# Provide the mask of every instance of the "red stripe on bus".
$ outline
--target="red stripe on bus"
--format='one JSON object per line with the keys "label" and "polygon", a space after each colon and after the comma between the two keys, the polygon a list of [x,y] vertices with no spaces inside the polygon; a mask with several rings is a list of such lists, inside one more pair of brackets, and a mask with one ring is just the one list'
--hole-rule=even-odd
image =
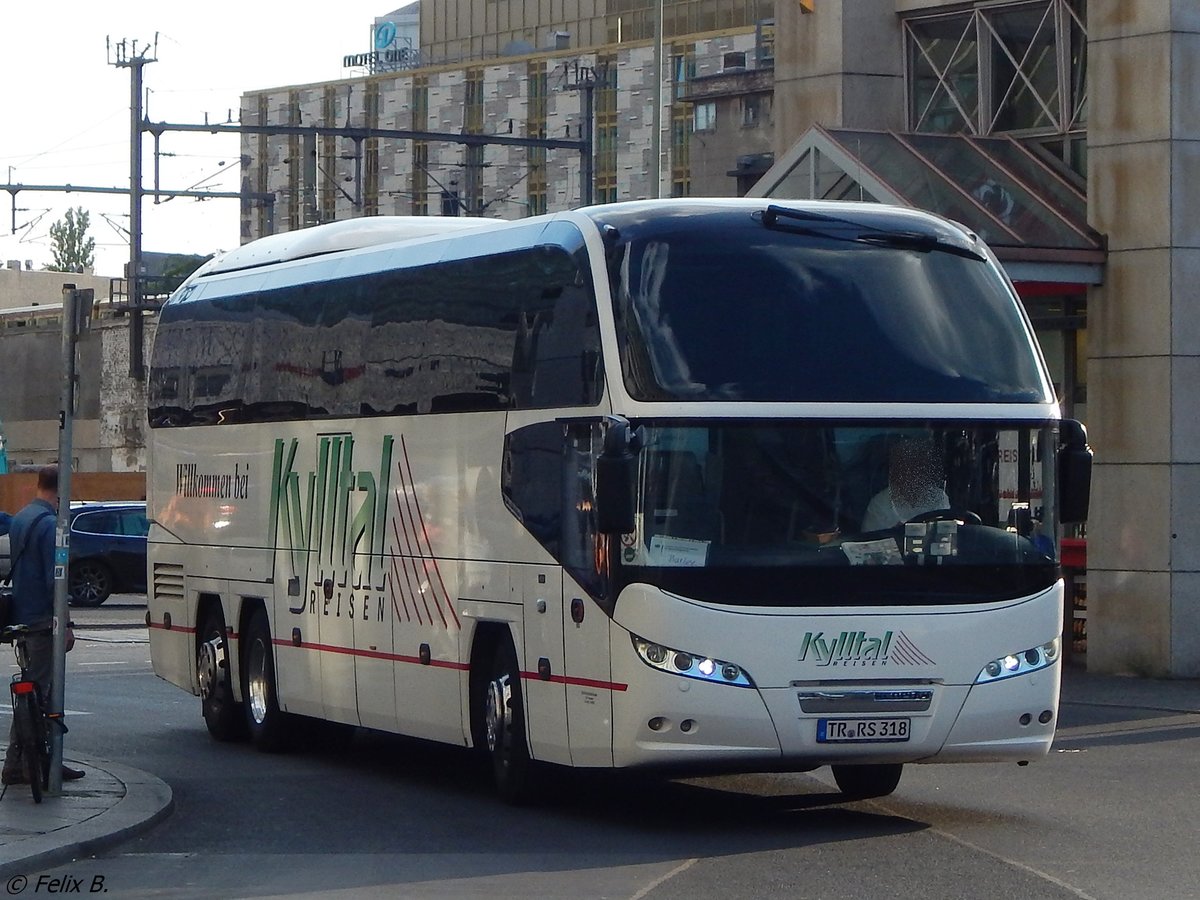
{"label": "red stripe on bus", "polygon": [[[276,638],[272,642],[277,646],[319,651],[365,658],[376,659],[451,669],[461,671],[469,671],[470,664],[450,661],[432,660],[428,663],[424,663],[417,657],[380,651],[362,650],[347,647],[309,642],[302,642],[298,645],[287,639]],[[557,675],[550,677],[549,682],[623,692],[629,688],[626,684],[579,677]],[[520,672],[521,678],[525,680],[542,680],[536,672]]]}
{"label": "red stripe on bus", "polygon": [[571,676],[553,675],[548,679],[543,679],[537,672],[521,672],[522,680],[539,681],[546,681],[574,686],[591,687],[618,692],[625,692],[628,688],[628,684]]}
{"label": "red stripe on bus", "polygon": [[419,657],[391,653],[383,651],[361,650],[347,647],[309,642],[302,642],[298,645],[289,639],[281,639],[277,638],[272,640],[276,646],[289,647],[366,658],[400,662],[412,664],[420,664],[463,671],[469,670],[469,664],[431,659],[429,663],[423,664]]}
{"label": "red stripe on bus", "polygon": [[162,623],[152,622],[148,626],[153,629],[176,632],[187,634],[192,634],[196,633],[197,628],[174,625],[168,626]]}

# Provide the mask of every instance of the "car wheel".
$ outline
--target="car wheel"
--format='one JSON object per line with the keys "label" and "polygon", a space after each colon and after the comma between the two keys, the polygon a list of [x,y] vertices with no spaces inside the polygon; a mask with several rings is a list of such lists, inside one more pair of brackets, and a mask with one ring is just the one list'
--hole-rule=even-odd
{"label": "car wheel", "polygon": [[113,574],[106,564],[97,559],[84,559],[71,562],[69,566],[70,574],[70,601],[73,606],[95,607],[101,605],[112,593],[114,586]]}

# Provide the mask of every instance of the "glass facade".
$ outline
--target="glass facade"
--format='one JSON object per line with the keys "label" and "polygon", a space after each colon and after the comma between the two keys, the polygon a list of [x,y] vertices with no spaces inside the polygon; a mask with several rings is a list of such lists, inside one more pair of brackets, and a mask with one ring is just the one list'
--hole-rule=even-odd
{"label": "glass facade", "polygon": [[908,117],[910,131],[981,135],[1019,134],[1042,144],[1083,175],[1087,157],[1083,151],[1087,118],[1086,67],[1086,3],[1082,0],[1031,0],[1019,3],[983,6],[961,12],[905,18],[904,29],[909,86]]}

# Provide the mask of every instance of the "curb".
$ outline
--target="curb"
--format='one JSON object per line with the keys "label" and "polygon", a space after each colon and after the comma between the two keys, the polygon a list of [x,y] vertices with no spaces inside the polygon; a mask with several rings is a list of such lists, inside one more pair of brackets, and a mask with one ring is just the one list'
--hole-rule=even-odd
{"label": "curb", "polygon": [[68,761],[81,764],[106,773],[125,786],[125,793],[113,806],[82,821],[50,832],[13,842],[3,849],[16,853],[15,858],[0,860],[0,881],[15,876],[24,876],[84,857],[90,856],[143,832],[167,817],[173,810],[173,793],[167,784],[149,773],[119,764],[72,755]]}

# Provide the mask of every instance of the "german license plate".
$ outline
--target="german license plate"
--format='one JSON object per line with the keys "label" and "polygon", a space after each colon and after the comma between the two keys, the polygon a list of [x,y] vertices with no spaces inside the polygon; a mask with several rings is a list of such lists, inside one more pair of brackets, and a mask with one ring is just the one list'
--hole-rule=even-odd
{"label": "german license plate", "polygon": [[829,719],[823,718],[817,722],[817,742],[826,743],[906,742],[910,740],[911,728],[910,718]]}

